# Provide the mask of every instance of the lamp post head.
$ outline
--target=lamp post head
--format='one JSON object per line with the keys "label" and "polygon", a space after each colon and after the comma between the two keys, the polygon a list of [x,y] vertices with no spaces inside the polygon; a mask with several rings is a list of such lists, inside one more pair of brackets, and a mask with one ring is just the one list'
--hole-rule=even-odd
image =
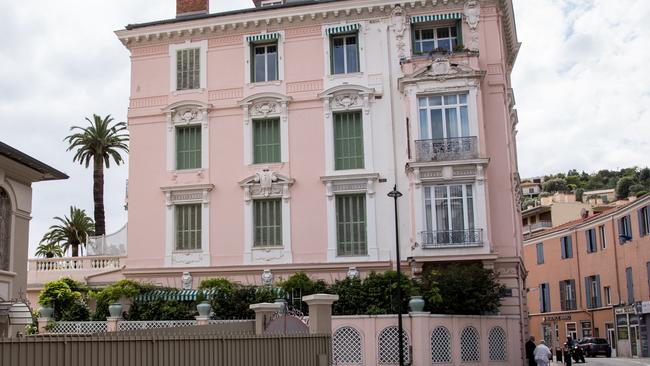
{"label": "lamp post head", "polygon": [[388,193],[388,197],[395,198],[395,199],[403,196],[403,194],[396,189],[396,185],[395,185],[392,191]]}

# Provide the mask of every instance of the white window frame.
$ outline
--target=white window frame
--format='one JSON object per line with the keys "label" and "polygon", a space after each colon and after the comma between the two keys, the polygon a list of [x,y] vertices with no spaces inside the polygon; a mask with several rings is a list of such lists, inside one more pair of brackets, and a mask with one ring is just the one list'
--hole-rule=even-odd
{"label": "white window frame", "polygon": [[[366,65],[365,49],[366,41],[366,31],[368,27],[363,24],[361,26],[357,31],[357,35],[359,64],[359,71],[354,73],[350,73],[334,74],[332,69],[331,44],[331,37],[337,35],[331,35],[327,34],[327,30],[333,27],[347,25],[344,23],[337,24],[328,24],[323,26],[322,31],[322,35],[325,41],[323,44],[323,50],[324,54],[323,63],[324,67],[323,71],[323,75],[326,75],[326,79],[332,80],[337,79],[343,79],[348,78],[355,79],[363,77],[367,68]],[[360,81],[356,81],[353,83],[357,83]]]}
{"label": "white window frame", "polygon": [[[340,73],[334,73],[334,59],[332,56],[330,59],[330,74],[334,75],[338,75],[351,74],[359,73],[361,70],[360,63],[361,65],[360,56],[359,31],[355,31],[355,32],[339,34],[330,35],[329,40],[331,42],[330,49],[333,49],[334,47],[333,43],[335,39],[343,39],[343,60],[344,72]],[[351,36],[356,38],[357,52],[357,61],[358,71],[348,71],[348,54],[347,50],[348,40]]]}
{"label": "white window frame", "polygon": [[601,249],[606,249],[607,247],[606,228],[604,224],[598,226],[598,234],[600,242],[600,245]]}
{"label": "white window frame", "polygon": [[[212,107],[212,105],[197,101],[181,101],[172,104],[163,109],[163,113],[166,115],[167,125],[166,141],[167,169],[169,172],[182,173],[201,173],[208,169],[210,152],[209,145],[209,111]],[[201,167],[197,169],[177,169],[176,160],[177,155],[176,148],[176,135],[177,127],[185,126],[198,125],[202,126],[201,131]]]}
{"label": "white window frame", "polygon": [[[244,251],[243,264],[284,264],[293,262],[293,258],[291,236],[291,201],[290,188],[294,182],[291,178],[281,175],[274,171],[268,169],[264,169],[259,171],[254,175],[247,178],[239,182],[244,192]],[[272,198],[282,198],[282,246],[274,247],[254,247],[254,205],[253,200],[260,199],[269,199]]]}
{"label": "white window frame", "polygon": [[[277,70],[278,76],[277,80],[269,81],[263,81],[257,82],[253,81],[252,68],[252,63],[253,61],[251,57],[252,53],[252,48],[255,42],[249,42],[247,39],[248,36],[253,36],[254,34],[245,35],[243,38],[245,55],[244,56],[244,66],[245,82],[247,86],[253,88],[257,86],[274,85],[281,85],[285,78],[284,57],[285,35],[285,31],[278,31],[272,33],[278,33],[280,37],[276,40],[277,48],[278,68]],[[272,41],[268,42],[259,42],[262,43],[271,43]]]}
{"label": "white window frame", "polygon": [[565,336],[567,337],[571,336],[569,334],[569,325],[572,324],[574,325],[575,329],[572,333],[571,335],[573,340],[575,341],[577,340],[578,330],[577,323],[575,322],[569,322],[565,323]]}
{"label": "white window frame", "polygon": [[[375,192],[375,184],[379,178],[379,174],[358,174],[345,176],[327,176],[321,177],[321,181],[325,184],[326,190],[327,240],[328,244],[327,253],[328,262],[346,262],[369,261],[375,261],[379,260],[379,251],[377,243],[376,209]],[[337,194],[356,194],[362,193],[366,195],[366,235],[367,255],[363,256],[338,256],[337,246],[336,197]]]}
{"label": "white window frame", "polygon": [[[249,96],[238,103],[242,108],[243,112],[244,134],[243,149],[244,147],[243,156],[244,159],[243,164],[249,166],[253,165],[260,166],[271,166],[289,162],[289,120],[288,105],[292,98],[278,93],[260,93]],[[253,143],[253,119],[268,119],[270,118],[279,118],[280,122],[281,158],[279,163],[268,163],[254,164]]]}
{"label": "white window frame", "polygon": [[[210,193],[214,187],[212,184],[197,184],[199,185],[175,186],[169,186],[161,188],[164,194],[166,207],[165,222],[165,267],[201,267],[211,265],[210,248]],[[176,250],[176,217],[175,206],[185,204],[201,204],[201,248],[189,250]]]}
{"label": "white window frame", "polygon": [[[424,139],[421,127],[420,114],[420,109],[427,109],[427,132],[429,136],[428,139],[433,139],[431,121],[431,110],[441,110],[443,119],[442,123],[444,139],[454,138],[449,136],[447,129],[447,117],[443,110],[452,108],[445,108],[448,107],[452,107],[456,110],[457,125],[459,136],[457,137],[474,137],[478,136],[476,128],[478,123],[472,123],[472,119],[470,115],[470,96],[469,92],[465,93],[459,92],[460,93],[427,94],[417,95],[417,108],[418,132],[417,139]],[[427,101],[427,107],[420,107],[419,103],[421,99],[427,99],[434,96],[443,98],[443,104],[439,106],[429,106]],[[467,112],[469,135],[463,136],[462,131],[462,123],[460,109],[463,105],[467,107]],[[462,94],[466,95],[467,103],[444,104],[444,97],[449,96],[456,95],[459,102]]]}
{"label": "white window frame", "polygon": [[[417,50],[417,44],[420,43],[420,44],[424,42],[421,37],[419,41],[414,35],[419,31],[421,36],[421,30],[428,30],[433,29],[434,33],[434,39],[428,39],[425,41],[433,41],[434,45],[433,50],[439,48],[439,41],[444,40],[449,40],[451,48],[450,48],[449,52],[453,52],[455,45],[452,44],[452,40],[456,40],[456,46],[458,43],[458,34],[459,30],[455,23],[449,23],[445,22],[445,23],[422,25],[415,25],[413,32],[413,44],[414,48],[413,51],[413,55],[425,55],[429,52],[425,51],[419,52]],[[450,30],[449,37],[444,38],[438,38],[437,33],[437,28],[447,28]],[[456,29],[457,34],[455,38],[451,36],[451,28]]]}
{"label": "white window frame", "polygon": [[[170,66],[170,90],[173,95],[178,95],[191,93],[204,92],[207,88],[207,57],[208,41],[206,40],[192,42],[188,40],[180,44],[173,44],[169,46]],[[177,72],[176,68],[178,51],[186,49],[190,49],[194,48],[200,48],[200,89],[177,90]]]}
{"label": "white window frame", "polygon": [[[452,221],[452,212],[450,190],[450,186],[461,186],[462,190],[463,212],[464,230],[470,230],[469,225],[469,217],[467,187],[468,185],[472,187],[472,197],[473,205],[472,209],[473,213],[474,230],[478,230],[482,229],[476,226],[477,219],[476,210],[475,184],[471,183],[450,183],[446,184],[428,184],[424,185],[423,190],[430,189],[431,195],[431,210],[430,214],[432,219],[431,226],[431,231],[434,232],[438,231],[437,225],[436,206],[435,188],[440,187],[446,187],[448,197],[446,198],[448,205],[447,209],[448,213],[448,219]],[[426,192],[423,196],[424,216],[423,214],[424,226],[426,229],[428,225],[426,218]],[[458,243],[458,245],[464,246],[464,243]],[[448,245],[452,246],[455,244],[450,244]]]}
{"label": "white window frame", "polygon": [[[372,116],[370,112],[370,105],[371,101],[374,97],[374,89],[372,89],[357,85],[341,85],[327,90],[318,96],[323,100],[324,116],[325,162],[325,166],[326,176],[343,175],[365,174],[374,172],[373,143],[372,139],[373,135]],[[335,166],[333,114],[337,112],[351,112],[354,111],[361,111],[363,134],[364,164],[364,169],[356,169],[336,170]]]}
{"label": "white window frame", "polygon": [[612,305],[611,298],[611,287],[609,286],[603,286],[605,298],[606,304],[607,305]]}

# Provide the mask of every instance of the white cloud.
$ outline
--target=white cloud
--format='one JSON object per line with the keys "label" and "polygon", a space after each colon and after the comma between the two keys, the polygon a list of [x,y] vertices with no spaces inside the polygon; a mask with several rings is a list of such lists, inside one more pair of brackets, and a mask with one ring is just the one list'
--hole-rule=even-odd
{"label": "white cloud", "polygon": [[647,137],[650,132],[650,71],[645,65],[650,56],[650,29],[645,22],[650,13],[650,2],[642,0],[625,0],[613,2],[606,0],[582,1],[536,0],[514,0],[519,39],[523,44],[512,76],[520,121],[518,138],[519,160],[522,176],[539,175],[573,169],[590,171],[649,164],[650,144]]}

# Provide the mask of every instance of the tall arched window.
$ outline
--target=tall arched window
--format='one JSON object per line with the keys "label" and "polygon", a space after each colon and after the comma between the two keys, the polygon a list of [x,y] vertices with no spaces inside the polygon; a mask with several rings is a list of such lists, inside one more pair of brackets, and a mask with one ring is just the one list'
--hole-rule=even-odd
{"label": "tall arched window", "polygon": [[4,189],[0,188],[0,270],[9,271],[10,262],[11,220],[11,205],[8,194]]}

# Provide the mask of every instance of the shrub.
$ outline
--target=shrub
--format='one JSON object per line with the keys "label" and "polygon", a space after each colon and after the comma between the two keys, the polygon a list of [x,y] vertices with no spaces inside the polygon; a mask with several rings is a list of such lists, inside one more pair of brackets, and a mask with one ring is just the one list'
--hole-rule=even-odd
{"label": "shrub", "polygon": [[630,195],[633,194],[638,197],[639,195],[640,197],[639,192],[645,191],[645,187],[641,184],[634,184],[629,187],[629,193]]}
{"label": "shrub", "polygon": [[57,281],[53,281],[46,284],[40,293],[38,303],[44,306],[54,307],[54,312],[53,316],[56,321],[87,321],[90,317],[90,312],[84,297],[88,290],[87,287],[79,282],[67,277],[64,277]]}
{"label": "shrub", "polygon": [[554,178],[548,180],[543,183],[542,187],[543,191],[548,192],[554,193],[555,192],[566,192],[568,189],[567,181],[563,178]]}
{"label": "shrub", "polygon": [[156,300],[142,301],[136,300],[131,305],[129,311],[126,315],[126,319],[135,321],[150,320],[156,321],[159,320],[194,320],[194,318],[197,314],[196,307],[196,302],[182,302],[174,300],[170,300],[154,299]]}
{"label": "shrub", "polygon": [[333,314],[338,315],[354,315],[367,313],[368,303],[363,283],[359,278],[346,278],[343,280],[337,280],[330,288],[331,292],[339,295],[339,300],[333,304]]}
{"label": "shrub", "polygon": [[96,306],[95,311],[92,317],[95,320],[105,320],[109,314],[108,309],[109,305],[116,302],[122,298],[134,299],[138,295],[146,288],[151,288],[152,286],[144,285],[135,281],[127,280],[121,280],[116,282],[97,292],[91,291],[89,296],[96,299]]}
{"label": "shrub", "polygon": [[295,306],[296,304],[300,304],[299,307],[306,315],[308,312],[308,306],[302,301],[302,297],[318,293],[325,293],[329,292],[329,287],[327,283],[322,280],[313,280],[303,272],[297,272],[284,281],[280,282],[280,286],[284,292],[287,299],[291,305]]}
{"label": "shrub", "polygon": [[635,178],[631,176],[625,176],[620,178],[616,184],[616,197],[619,199],[624,199],[629,196],[631,191],[630,188],[636,184]]}

